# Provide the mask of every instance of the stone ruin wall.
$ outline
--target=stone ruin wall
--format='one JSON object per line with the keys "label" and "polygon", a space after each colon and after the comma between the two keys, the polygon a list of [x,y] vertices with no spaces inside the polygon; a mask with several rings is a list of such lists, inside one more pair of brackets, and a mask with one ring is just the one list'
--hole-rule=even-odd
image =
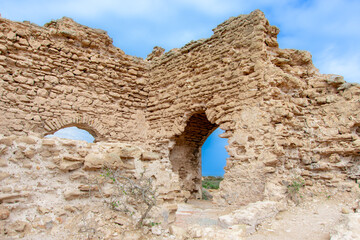
{"label": "stone ruin wall", "polygon": [[[151,76],[150,80],[153,91],[149,91],[149,101],[147,111],[150,135],[149,139],[151,144],[161,149],[168,149],[172,168],[177,171],[187,186],[201,179],[199,147],[214,128],[219,127],[226,131],[221,137],[228,138],[227,150],[230,156],[227,160],[225,178],[221,185],[222,192],[219,201],[230,204],[243,204],[267,198],[281,199],[286,191],[286,187],[282,185],[282,181],[289,181],[294,176],[301,176],[306,179],[306,185],[321,184],[328,186],[346,188],[344,180],[351,176],[353,179],[359,177],[359,86],[345,83],[342,77],[334,75],[323,75],[313,66],[310,53],[304,51],[279,49],[275,38],[279,31],[275,26],[271,27],[261,11],[256,11],[250,14],[231,19],[214,29],[214,34],[211,38],[192,42],[180,49],[175,49],[158,58],[152,58]],[[206,128],[201,135],[193,132],[201,127],[193,127],[190,132],[185,129],[194,125]],[[194,114],[202,115],[201,120],[191,121]],[[182,187],[194,193],[193,189]],[[187,141],[181,139],[185,137]]]}
{"label": "stone ruin wall", "polygon": [[[103,31],[91,29],[64,18],[41,27],[28,23],[18,23],[0,18],[0,87],[0,115],[1,203],[12,211],[8,220],[9,231],[17,233],[15,221],[22,221],[24,228],[46,229],[46,223],[53,222],[51,229],[62,229],[62,217],[70,224],[91,200],[93,207],[97,203],[87,197],[86,182],[106,164],[122,163],[118,166],[131,176],[137,176],[143,171],[155,180],[159,195],[159,212],[163,217],[162,222],[171,222],[177,202],[188,198],[201,196],[201,146],[209,134],[218,127],[226,131],[220,136],[228,139],[227,150],[229,154],[225,169],[225,177],[215,201],[222,204],[242,205],[264,199],[280,201],[286,197],[286,185],[295,177],[302,176],[308,188],[320,186],[350,192],[360,174],[360,85],[346,83],[341,76],[320,74],[313,65],[309,52],[279,48],[276,39],[279,30],[269,24],[261,11],[255,11],[250,14],[232,18],[215,28],[213,37],[189,43],[181,49],[174,49],[164,54],[161,48],[155,48],[146,60],[128,56],[111,44],[111,40]],[[93,144],[57,139],[42,139],[46,135],[68,126],[77,126],[91,132],[97,141]],[[34,214],[34,219],[24,220],[26,214]],[[47,200],[56,199],[56,208]]]}
{"label": "stone ruin wall", "polygon": [[[151,215],[154,220],[165,225],[174,221],[177,205],[167,201],[175,198],[166,194],[171,187],[171,173],[166,171],[158,160],[159,156],[152,152],[146,151],[132,144],[103,142],[91,143],[80,141],[55,138],[39,138],[32,136],[16,136],[0,137],[1,151],[0,165],[1,169],[0,176],[1,185],[0,204],[0,236],[15,237],[22,237],[31,233],[35,235],[37,239],[47,238],[51,235],[59,239],[85,239],[89,233],[79,229],[88,228],[102,228],[99,232],[102,237],[111,237],[114,232],[122,233],[125,221],[127,222],[126,227],[131,227],[131,221],[124,219],[124,213],[115,212],[105,205],[102,196],[109,198],[115,193],[114,185],[108,182],[101,186],[101,193],[97,182],[103,179],[99,174],[104,174],[103,166],[120,169],[125,177],[140,177],[146,167],[145,177],[150,178],[155,174],[158,188],[158,206],[152,209]],[[137,210],[133,218],[140,218]],[[161,175],[157,173],[163,171]]]}
{"label": "stone ruin wall", "polygon": [[148,78],[147,65],[141,60],[126,55],[119,49],[114,47],[111,40],[104,31],[92,29],[78,24],[67,18],[48,23],[45,27],[39,27],[29,23],[17,23],[4,19],[0,19],[1,75],[1,107],[2,112],[0,121],[1,133],[5,135],[13,134],[17,135],[34,134],[40,137],[53,132],[69,125],[77,125],[91,132],[95,137],[97,141],[144,141],[145,134],[140,131],[145,124],[144,113],[146,106],[147,92],[145,84]]}

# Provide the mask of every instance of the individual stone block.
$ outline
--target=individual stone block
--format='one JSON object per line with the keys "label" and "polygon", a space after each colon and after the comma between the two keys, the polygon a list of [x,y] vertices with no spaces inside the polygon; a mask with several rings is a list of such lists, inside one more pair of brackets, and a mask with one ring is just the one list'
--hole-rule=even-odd
{"label": "individual stone block", "polygon": [[59,169],[63,171],[72,171],[80,168],[84,165],[83,162],[84,161],[72,161],[62,160],[60,164]]}
{"label": "individual stone block", "polygon": [[141,160],[148,161],[159,160],[161,156],[159,153],[157,153],[146,151],[147,152],[143,152],[141,156]]}
{"label": "individual stone block", "polygon": [[0,220],[6,220],[10,215],[10,213],[9,209],[3,206],[0,206]]}

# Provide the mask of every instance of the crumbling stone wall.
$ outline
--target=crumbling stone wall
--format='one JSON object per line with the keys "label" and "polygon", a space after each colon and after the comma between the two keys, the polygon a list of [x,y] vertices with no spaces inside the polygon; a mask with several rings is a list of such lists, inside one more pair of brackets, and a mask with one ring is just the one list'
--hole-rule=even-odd
{"label": "crumbling stone wall", "polygon": [[[102,237],[111,237],[114,232],[121,233],[123,224],[131,228],[132,221],[125,218],[126,214],[122,213],[114,213],[104,202],[104,198],[112,196],[117,186],[108,181],[101,185],[97,183],[106,179],[100,176],[105,175],[104,166],[120,171],[122,176],[130,178],[139,177],[143,173],[147,179],[154,178],[154,183],[158,188],[158,205],[150,212],[150,216],[161,216],[157,221],[166,224],[173,221],[176,205],[165,202],[168,198],[166,190],[171,188],[171,171],[164,171],[161,175],[157,174],[161,164],[156,154],[130,144],[120,143],[89,143],[81,141],[53,138],[49,139],[25,136],[12,136],[6,137],[0,136],[0,178],[1,184],[0,191],[0,237],[20,237],[30,233],[39,234],[37,238],[50,238],[83,239],[90,235],[84,229],[106,226],[103,230],[96,232]],[[133,217],[138,217],[139,211],[135,211]]]}
{"label": "crumbling stone wall", "polygon": [[147,93],[145,89],[148,76],[147,66],[143,61],[126,55],[119,49],[114,47],[111,40],[104,31],[89,28],[78,24],[67,18],[51,22],[43,27],[39,27],[29,23],[18,23],[0,18],[0,66],[1,82],[0,95],[1,99],[0,106],[2,113],[0,119],[1,133],[7,135],[14,134],[18,135],[35,134],[41,137],[67,126],[77,126],[87,130],[94,135],[96,141],[104,140],[109,141],[144,141],[145,134],[141,131],[145,125],[144,113],[146,105]]}
{"label": "crumbling stone wall", "polygon": [[[221,136],[229,139],[227,149],[230,156],[227,160],[225,179],[221,185],[222,192],[216,199],[220,202],[230,204],[244,204],[268,198],[279,200],[286,194],[285,182],[290,182],[293,177],[304,177],[308,186],[317,183],[329,186],[346,187],[345,179],[355,175],[341,167],[347,165],[350,169],[359,168],[359,137],[355,132],[359,123],[359,86],[346,83],[342,77],[334,75],[323,75],[313,66],[310,53],[303,51],[279,48],[276,39],[279,30],[267,21],[262,12],[255,11],[250,14],[230,19],[213,30],[214,34],[211,38],[192,42],[180,49],[175,49],[157,58],[152,58],[151,76],[150,80],[153,91],[149,93],[147,117],[149,124],[149,141],[156,148],[168,149],[168,141],[175,152],[179,148],[184,148],[183,143],[179,144],[178,139],[187,135],[186,127],[191,124],[190,117],[203,111],[207,117],[202,122],[206,127],[207,121],[218,126],[226,132]],[[193,171],[193,167],[177,168],[181,179],[197,179],[197,174]],[[187,156],[188,166],[196,166],[201,163]],[[208,131],[197,138],[201,141],[211,131],[210,127]],[[191,152],[196,155],[198,150]],[[163,145],[158,143],[165,141]]]}
{"label": "crumbling stone wall", "polygon": [[[17,144],[23,137],[34,138],[39,146],[50,140],[40,140],[45,135],[67,126],[78,126],[91,132],[99,143],[82,156],[75,153],[75,162],[63,155],[64,144],[56,144],[56,160],[51,174],[75,175],[86,171],[86,159],[107,159],[96,155],[102,152],[109,153],[111,144],[126,144],[142,150],[135,154],[134,174],[143,169],[157,183],[160,204],[169,205],[168,209],[176,209],[173,204],[186,198],[201,197],[201,145],[216,126],[226,131],[220,136],[228,139],[227,149],[229,156],[225,169],[225,178],[221,185],[221,190],[214,200],[223,204],[245,204],[263,199],[280,200],[286,196],[286,186],[293,177],[303,177],[307,186],[319,185],[350,192],[355,179],[359,179],[360,125],[360,85],[346,83],[341,76],[320,74],[312,64],[310,52],[279,48],[276,39],[279,30],[268,22],[261,11],[256,10],[250,14],[231,18],[214,29],[214,34],[210,38],[191,42],[180,49],[174,49],[164,54],[162,49],[158,47],[144,60],[125,55],[122,51],[111,45],[111,40],[103,31],[88,28],[65,18],[40,27],[27,23],[17,23],[0,18],[0,133],[2,138],[11,140],[2,140],[0,147],[13,150],[0,151],[2,160],[13,162],[26,169],[27,164],[32,170],[41,162],[54,162],[52,153],[43,154],[39,149]],[[11,186],[22,176],[13,171],[5,180]],[[117,152],[112,154],[120,161],[128,159]],[[29,149],[41,155],[41,159],[32,154],[27,156]],[[12,189],[1,189],[2,193],[14,194]],[[2,173],[10,167],[3,165]],[[66,201],[74,201],[60,194]],[[77,167],[69,170],[68,165]],[[30,164],[20,163],[22,159]],[[69,181],[64,177],[63,182]]]}

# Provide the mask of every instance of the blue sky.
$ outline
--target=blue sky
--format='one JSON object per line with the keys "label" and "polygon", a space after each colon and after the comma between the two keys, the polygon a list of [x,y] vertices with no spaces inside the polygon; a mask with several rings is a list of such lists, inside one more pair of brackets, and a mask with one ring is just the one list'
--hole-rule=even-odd
{"label": "blue sky", "polygon": [[278,26],[281,30],[278,39],[281,48],[292,48],[311,51],[315,66],[323,73],[334,73],[343,75],[348,82],[360,82],[360,0],[354,0],[236,0],[100,0],[0,0],[0,12],[3,17],[18,21],[28,20],[39,25],[64,16],[70,17],[81,24],[106,30],[116,46],[122,49],[128,54],[145,58],[152,50],[154,46],[164,47],[167,51],[173,48],[178,48],[192,40],[210,37],[212,33],[212,29],[230,17],[249,13],[256,9],[262,10],[272,25]]}
{"label": "blue sky", "polygon": [[81,140],[85,141],[90,142],[90,143],[94,141],[94,137],[88,132],[86,130],[80,129],[76,127],[66,127],[68,128],[64,128],[57,131],[52,135],[48,135],[45,137],[55,137],[71,139],[76,140]]}
{"label": "blue sky", "polygon": [[208,137],[202,147],[202,176],[224,176],[224,169],[223,169],[226,165],[226,158],[229,157],[225,147],[228,143],[227,144],[227,139],[221,138],[218,135],[224,132],[224,131],[218,128]]}
{"label": "blue sky", "polygon": [[322,73],[333,73],[343,75],[346,81],[360,83],[360,0],[231,0],[100,0],[0,0],[0,12],[3,17],[17,21],[27,20],[42,26],[53,19],[58,19],[64,16],[70,17],[81,24],[94,28],[106,30],[116,46],[124,50],[127,54],[145,58],[152,50],[153,46],[160,46],[168,50],[181,47],[190,41],[210,37],[212,33],[212,29],[230,17],[242,14],[247,14],[256,9],[262,10],[272,25],[279,27],[280,31],[278,38],[280,48],[291,48],[311,51],[314,64]]}

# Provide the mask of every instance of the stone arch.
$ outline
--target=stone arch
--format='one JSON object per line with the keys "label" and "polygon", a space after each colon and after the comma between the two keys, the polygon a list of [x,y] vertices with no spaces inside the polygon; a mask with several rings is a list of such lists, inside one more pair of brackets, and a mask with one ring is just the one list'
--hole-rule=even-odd
{"label": "stone arch", "polygon": [[44,123],[45,134],[43,136],[47,135],[52,134],[61,129],[74,126],[87,131],[95,138],[94,142],[106,140],[107,133],[107,129],[101,124],[99,120],[91,116],[85,115],[76,115],[74,116],[62,116],[49,120],[45,120]]}
{"label": "stone arch", "polygon": [[175,144],[170,153],[170,161],[172,166],[172,170],[179,175],[181,189],[188,192],[190,194],[184,194],[194,198],[201,198],[202,193],[201,190],[201,148],[206,139],[213,131],[219,127],[216,123],[210,122],[207,117],[205,111],[194,112],[190,117],[186,116],[187,121],[183,124],[179,125],[177,128],[182,131],[174,137]]}

